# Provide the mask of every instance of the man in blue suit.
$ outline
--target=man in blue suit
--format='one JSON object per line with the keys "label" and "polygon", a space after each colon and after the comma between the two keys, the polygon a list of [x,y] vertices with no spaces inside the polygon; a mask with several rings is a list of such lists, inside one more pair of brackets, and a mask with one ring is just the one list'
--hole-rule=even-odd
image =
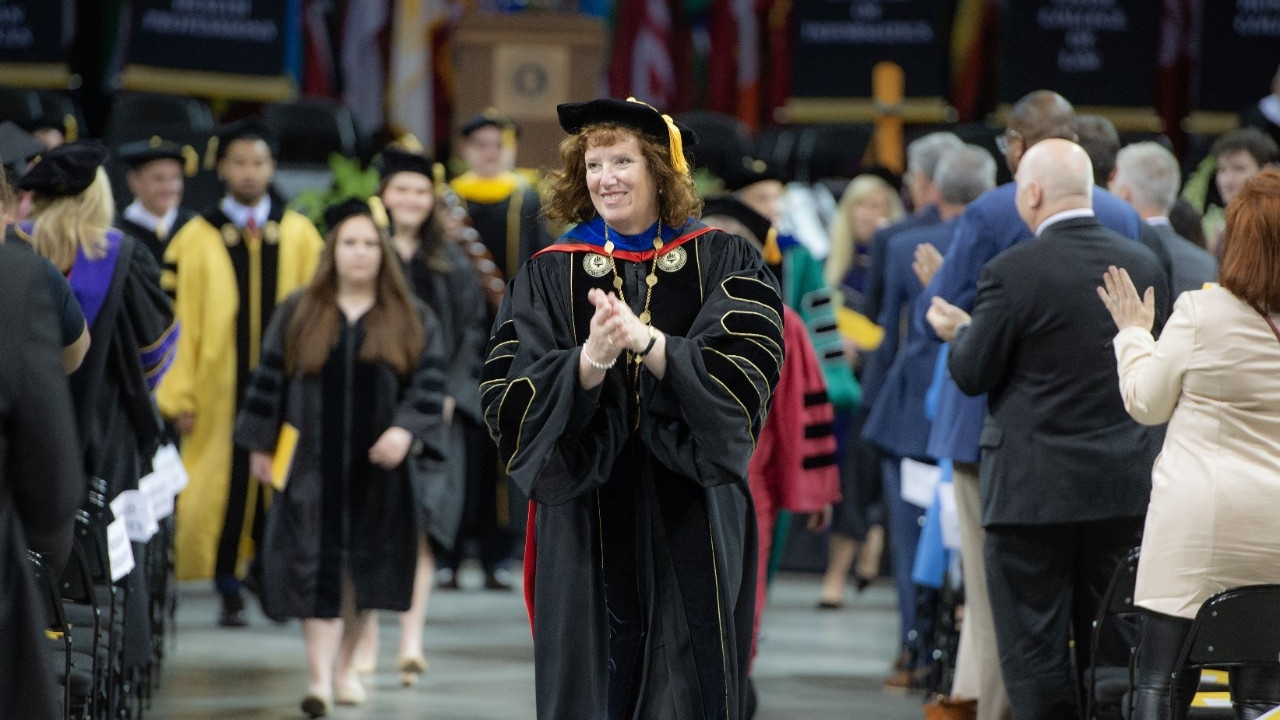
{"label": "man in blue suit", "polygon": [[924,410],[926,390],[929,386],[940,345],[936,337],[911,324],[902,339],[903,320],[923,289],[912,267],[916,247],[927,242],[940,253],[948,251],[954,229],[966,205],[995,186],[996,162],[984,148],[974,145],[963,145],[944,154],[933,179],[940,195],[937,210],[941,223],[908,230],[891,238],[885,258],[885,280],[882,311],[876,322],[887,331],[878,352],[890,362],[877,403],[872,406],[862,436],[879,450],[895,585],[897,589],[903,648],[909,651],[908,668],[889,679],[888,686],[914,686],[921,673],[920,664],[928,665],[928,654],[924,642],[930,619],[917,611],[918,588],[911,579],[924,509],[903,500],[901,493],[901,466],[904,458],[929,462],[926,447],[930,426]]}
{"label": "man in blue suit", "polygon": [[[946,154],[963,146],[963,142],[951,132],[934,132],[912,141],[907,147],[907,171],[905,179],[914,212],[898,221],[877,231],[873,237],[863,307],[858,309],[873,321],[881,316],[885,301],[888,247],[892,239],[900,234],[914,229],[934,226],[941,222],[939,207],[941,200],[935,174],[941,160]],[[863,391],[862,402],[865,407],[873,406],[894,355],[878,349],[868,357],[860,379]]]}
{"label": "man in blue suit", "polygon": [[[930,433],[927,454],[933,458],[953,460],[953,478],[961,524],[962,554],[966,577],[966,612],[956,676],[978,669],[978,720],[1005,720],[1011,716],[1003,679],[1000,675],[993,620],[987,594],[979,493],[979,440],[987,410],[986,396],[966,397],[950,378],[944,379],[939,396],[937,414]],[[972,309],[982,266],[1001,252],[1033,236],[1015,206],[1016,185],[1012,181],[989,191],[968,206],[958,223],[944,261],[936,253],[922,252],[918,258],[922,279],[930,278],[913,311],[913,323],[929,334],[933,334],[924,317],[935,295],[967,312]],[[1074,108],[1066,99],[1051,91],[1039,90],[1022,97],[1013,107],[1005,134],[998,140],[1010,171],[1015,173],[1023,154],[1039,141],[1054,138],[1076,141]],[[1093,210],[1102,225],[1136,241],[1141,235],[1141,219],[1131,206],[1097,187],[1092,190]]]}

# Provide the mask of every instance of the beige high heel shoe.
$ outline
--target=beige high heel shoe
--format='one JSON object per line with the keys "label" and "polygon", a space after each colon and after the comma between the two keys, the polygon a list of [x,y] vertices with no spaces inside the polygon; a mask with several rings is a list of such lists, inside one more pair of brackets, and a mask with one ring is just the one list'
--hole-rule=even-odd
{"label": "beige high heel shoe", "polygon": [[426,673],[429,666],[427,660],[421,655],[402,657],[399,662],[400,675],[400,679],[402,686],[413,686],[418,682],[419,676]]}

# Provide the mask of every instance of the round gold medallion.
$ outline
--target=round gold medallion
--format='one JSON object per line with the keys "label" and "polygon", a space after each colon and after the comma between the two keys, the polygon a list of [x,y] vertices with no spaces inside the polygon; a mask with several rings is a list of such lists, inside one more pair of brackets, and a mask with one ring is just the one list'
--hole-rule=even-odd
{"label": "round gold medallion", "polygon": [[593,277],[601,277],[608,273],[610,269],[608,258],[603,255],[592,253],[588,253],[584,255],[582,263],[584,271],[589,275]]}
{"label": "round gold medallion", "polygon": [[278,244],[280,237],[280,226],[278,222],[274,220],[269,220],[265,225],[263,229],[263,238],[266,243],[272,245]]}
{"label": "round gold medallion", "polygon": [[234,247],[240,243],[241,239],[239,231],[234,224],[228,223],[221,226],[221,231],[225,244],[230,247]]}
{"label": "round gold medallion", "polygon": [[659,269],[668,272],[674,272],[678,271],[684,267],[687,261],[687,251],[682,247],[676,247],[660,255],[657,259],[657,265]]}

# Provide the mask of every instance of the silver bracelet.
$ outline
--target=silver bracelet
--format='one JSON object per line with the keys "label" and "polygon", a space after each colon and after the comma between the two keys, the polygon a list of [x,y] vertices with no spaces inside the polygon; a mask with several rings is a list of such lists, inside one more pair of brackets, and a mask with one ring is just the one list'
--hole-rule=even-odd
{"label": "silver bracelet", "polygon": [[616,355],[609,363],[601,363],[594,360],[588,353],[584,342],[581,353],[583,357],[590,366],[598,370],[605,371],[610,370],[616,363],[617,359]]}

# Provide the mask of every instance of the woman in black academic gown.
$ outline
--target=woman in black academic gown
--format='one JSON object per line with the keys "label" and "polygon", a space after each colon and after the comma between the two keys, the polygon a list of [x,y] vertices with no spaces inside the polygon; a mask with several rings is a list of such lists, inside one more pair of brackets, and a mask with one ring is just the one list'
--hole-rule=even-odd
{"label": "woman in black academic gown", "polygon": [[600,100],[559,106],[560,125],[571,135],[560,146],[562,167],[550,174],[544,209],[553,221],[578,222],[558,243],[531,258],[510,285],[494,326],[481,391],[487,421],[499,447],[499,460],[532,501],[525,565],[525,588],[534,630],[537,706],[540,719],[664,717],[740,720],[745,714],[755,584],[756,526],[747,479],[748,463],[778,377],[782,353],[781,303],[776,284],[749,242],[694,220],[700,209],[684,150],[693,135],[645,103]]}
{"label": "woman in black academic gown", "polygon": [[[466,449],[462,423],[453,421],[456,414],[478,425],[481,421],[478,387],[482,346],[485,340],[486,304],[469,260],[457,245],[446,240],[437,217],[433,163],[428,156],[388,146],[377,165],[381,179],[379,196],[391,220],[391,242],[412,292],[432,309],[440,324],[440,347],[446,360],[443,414],[448,426],[446,460],[438,476],[431,480],[432,491],[439,499],[431,516],[425,518],[418,542],[418,557],[411,609],[400,616],[400,638],[397,659],[402,684],[412,685],[428,666],[423,651],[423,631],[435,570],[435,549],[451,549],[457,535],[464,500]],[[356,655],[360,672],[372,672],[376,665],[378,633],[375,617],[370,618]]]}
{"label": "woman in black academic gown", "polygon": [[283,424],[294,426],[298,433],[287,481],[268,514],[263,554],[263,607],[272,618],[301,617],[312,679],[301,709],[312,716],[326,715],[331,703],[360,704],[366,695],[351,658],[370,609],[405,611],[411,603],[419,522],[417,509],[433,465],[442,458],[442,346],[434,316],[408,291],[385,232],[376,225],[366,203],[350,200],[325,215],[331,230],[312,285],[288,298],[274,314],[236,426],[235,442],[251,451],[251,470],[260,480],[272,477],[272,453],[287,446],[277,441]]}

